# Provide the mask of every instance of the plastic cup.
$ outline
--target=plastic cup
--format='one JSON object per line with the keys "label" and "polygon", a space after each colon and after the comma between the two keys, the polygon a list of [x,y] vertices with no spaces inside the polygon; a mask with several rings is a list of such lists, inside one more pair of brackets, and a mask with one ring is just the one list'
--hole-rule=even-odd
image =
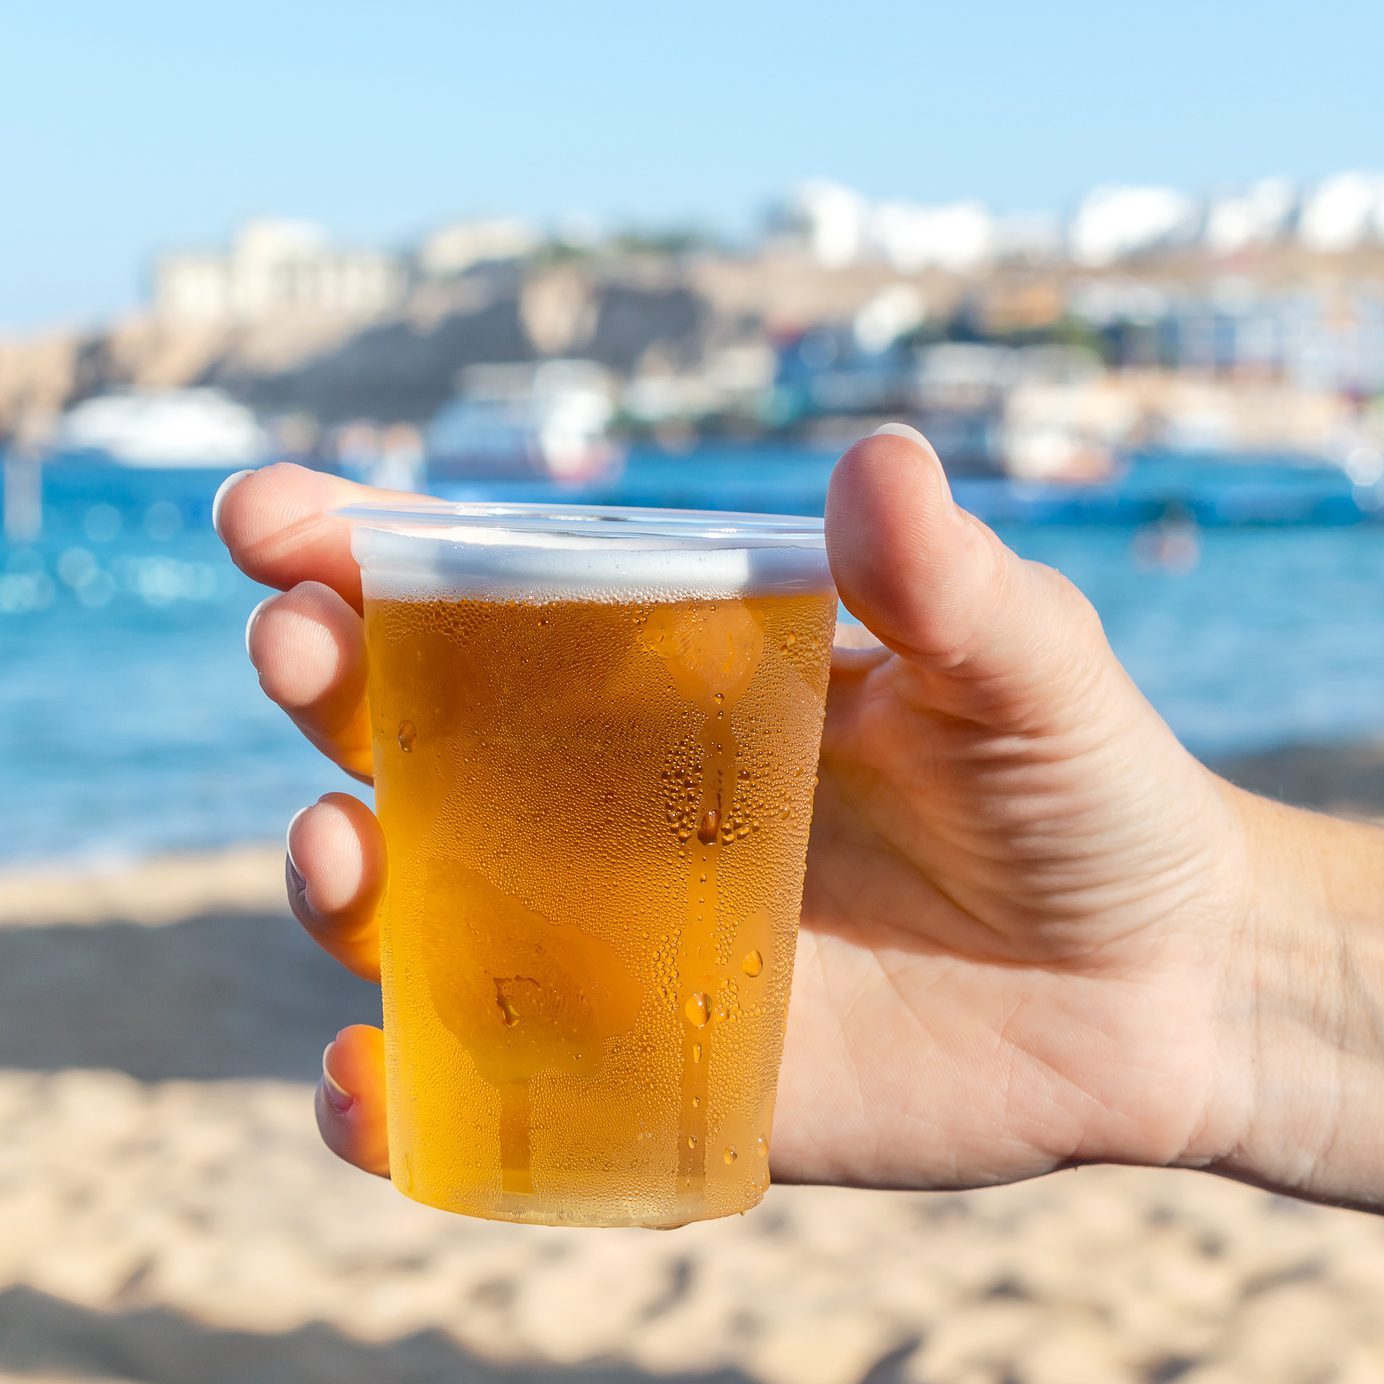
{"label": "plastic cup", "polygon": [[362,572],[377,807],[390,859],[381,935],[391,1176],[399,1190],[427,1204],[464,1214],[552,1224],[670,1226],[748,1209],[764,1194],[836,607],[818,519],[611,508],[438,504],[347,511]]}

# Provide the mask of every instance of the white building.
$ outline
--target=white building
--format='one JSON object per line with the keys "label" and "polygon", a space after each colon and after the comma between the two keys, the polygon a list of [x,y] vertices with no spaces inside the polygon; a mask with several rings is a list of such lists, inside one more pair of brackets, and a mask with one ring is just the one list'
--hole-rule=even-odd
{"label": "white building", "polygon": [[454,223],[435,230],[421,242],[416,255],[417,268],[424,277],[443,278],[457,275],[478,264],[517,260],[531,253],[540,243],[540,235],[530,223],[515,219],[489,219]]}
{"label": "white building", "polygon": [[359,318],[374,316],[398,304],[407,290],[407,269],[400,256],[378,250],[332,247],[324,230],[312,223],[263,219],[250,221],[240,228],[226,251],[170,252],[156,260],[153,277],[154,308],[162,317],[205,322],[248,322],[292,313]]}
{"label": "white building", "polygon": [[989,210],[976,201],[931,206],[904,202],[886,202],[872,208],[868,222],[868,241],[891,265],[905,272],[931,267],[963,272],[991,260],[996,250],[996,223]]}
{"label": "white building", "polygon": [[792,249],[804,251],[819,263],[828,267],[844,267],[864,258],[869,248],[868,233],[869,203],[860,194],[840,184],[820,179],[806,182],[797,187],[770,217],[770,237]]}
{"label": "white building", "polygon": [[799,185],[769,218],[770,241],[806,254],[825,267],[838,268],[866,261],[883,261],[905,273],[933,266],[962,272],[992,259],[996,249],[996,219],[986,207],[975,201],[930,205],[904,201],[873,202],[851,189],[827,180],[813,180]]}
{"label": "white building", "polygon": [[1230,254],[1252,246],[1271,244],[1288,238],[1298,208],[1298,194],[1293,184],[1286,178],[1260,179],[1243,192],[1213,198],[1207,207],[1203,235],[1205,246],[1216,254]]}
{"label": "white building", "polygon": [[1345,172],[1329,177],[1312,189],[1304,199],[1299,225],[1299,238],[1308,248],[1325,252],[1345,251],[1372,240],[1384,242],[1384,175],[1355,172]]}
{"label": "white building", "polygon": [[1198,233],[1200,218],[1195,200],[1177,190],[1163,187],[1107,186],[1094,189],[1082,199],[1068,229],[1069,250],[1076,261],[1093,266],[1109,264],[1127,256],[1161,247],[1189,243]]}

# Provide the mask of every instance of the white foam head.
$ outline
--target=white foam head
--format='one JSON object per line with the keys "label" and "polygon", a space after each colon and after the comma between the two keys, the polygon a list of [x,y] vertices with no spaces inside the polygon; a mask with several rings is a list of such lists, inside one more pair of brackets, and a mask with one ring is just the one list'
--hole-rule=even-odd
{"label": "white foam head", "polygon": [[418,599],[446,596],[537,602],[565,600],[649,601],[831,591],[821,520],[712,512],[528,505],[433,504],[385,509],[352,508],[338,512],[353,522],[352,551],[361,566],[365,593],[369,598]]}

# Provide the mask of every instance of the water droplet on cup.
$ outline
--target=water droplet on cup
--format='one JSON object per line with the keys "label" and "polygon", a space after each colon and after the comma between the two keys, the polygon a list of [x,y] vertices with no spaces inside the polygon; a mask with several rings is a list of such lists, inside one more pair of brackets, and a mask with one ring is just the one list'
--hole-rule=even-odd
{"label": "water droplet on cup", "polygon": [[401,750],[405,753],[411,753],[415,746],[417,734],[416,727],[411,720],[402,720],[398,728],[397,735],[397,742]]}
{"label": "water droplet on cup", "polygon": [[704,845],[711,845],[716,841],[717,835],[719,815],[716,809],[710,809],[704,814],[697,831],[698,840]]}
{"label": "water droplet on cup", "polygon": [[698,1142],[696,1135],[689,1135],[687,1140],[689,1149],[695,1149]]}
{"label": "water droplet on cup", "polygon": [[698,1028],[705,1026],[710,1018],[711,1008],[709,996],[705,993],[699,992],[690,996],[685,1005],[685,1011],[688,1021]]}
{"label": "water droplet on cup", "polygon": [[755,1141],[755,1151],[758,1157],[763,1158],[767,1158],[769,1150],[768,1143],[764,1136],[760,1134]]}
{"label": "water droplet on cup", "polygon": [[732,1147],[728,1147],[724,1150],[723,1157],[724,1164],[730,1165],[736,1162],[738,1156],[736,1150]]}
{"label": "water droplet on cup", "polygon": [[702,1056],[702,1043],[695,1043],[692,1048],[692,1059],[694,1063],[700,1063]]}
{"label": "water droplet on cup", "polygon": [[747,953],[742,960],[741,969],[746,975],[753,978],[759,976],[763,970],[763,958],[761,952],[756,949]]}

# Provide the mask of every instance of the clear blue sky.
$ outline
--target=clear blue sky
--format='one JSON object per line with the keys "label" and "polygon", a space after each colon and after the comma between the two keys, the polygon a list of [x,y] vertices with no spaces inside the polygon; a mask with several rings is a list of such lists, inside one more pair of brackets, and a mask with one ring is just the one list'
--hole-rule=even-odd
{"label": "clear blue sky", "polygon": [[0,17],[0,328],[96,318],[137,302],[149,253],[165,244],[218,243],[240,217],[270,212],[319,218],[345,239],[400,243],[431,223],[461,214],[515,212],[546,219],[577,211],[608,221],[696,220],[733,229],[745,225],[769,197],[805,175],[832,175],[874,194],[937,200],[976,195],[1003,209],[1061,208],[1098,180],[1159,181],[1205,190],[1277,171],[1306,179],[1341,167],[1384,165],[1384,4],[1377,0],[1291,4],[1169,0],[1161,5],[975,3],[866,0],[828,5],[716,0],[694,4],[427,0],[359,5],[301,0],[70,2],[6,4]]}

